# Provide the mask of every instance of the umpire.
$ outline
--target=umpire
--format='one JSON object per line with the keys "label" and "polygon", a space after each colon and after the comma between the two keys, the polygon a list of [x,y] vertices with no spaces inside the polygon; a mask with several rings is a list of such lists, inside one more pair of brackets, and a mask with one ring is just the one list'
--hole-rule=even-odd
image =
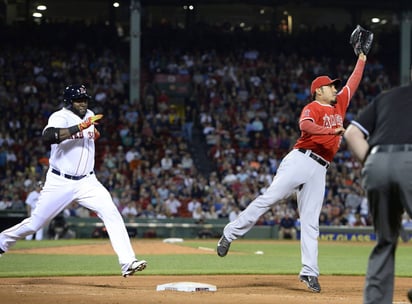
{"label": "umpire", "polygon": [[391,304],[393,300],[395,254],[402,224],[401,217],[405,210],[412,218],[412,134],[411,130],[412,108],[412,83],[405,86],[398,87],[382,93],[363,109],[355,120],[351,122],[344,135],[346,141],[353,154],[364,166],[362,172],[362,180],[363,186],[367,192],[367,196],[377,238],[377,243],[369,256],[364,291],[363,304]]}

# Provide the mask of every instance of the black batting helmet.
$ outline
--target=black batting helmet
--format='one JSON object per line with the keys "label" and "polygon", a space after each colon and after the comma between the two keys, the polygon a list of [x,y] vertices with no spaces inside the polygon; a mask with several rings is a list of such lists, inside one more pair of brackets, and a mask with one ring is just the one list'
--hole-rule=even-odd
{"label": "black batting helmet", "polygon": [[84,85],[70,85],[65,88],[63,95],[63,100],[66,106],[69,107],[72,105],[73,100],[86,99],[91,99],[91,96],[87,94],[87,93],[86,89]]}

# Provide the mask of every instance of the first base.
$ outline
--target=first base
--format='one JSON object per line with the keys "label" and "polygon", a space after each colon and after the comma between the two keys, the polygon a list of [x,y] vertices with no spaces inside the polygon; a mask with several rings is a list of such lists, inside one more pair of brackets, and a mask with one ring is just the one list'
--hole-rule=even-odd
{"label": "first base", "polygon": [[210,291],[215,291],[217,290],[216,286],[209,284],[193,282],[172,282],[174,283],[170,283],[159,285],[157,285],[157,291],[178,291],[189,292]]}

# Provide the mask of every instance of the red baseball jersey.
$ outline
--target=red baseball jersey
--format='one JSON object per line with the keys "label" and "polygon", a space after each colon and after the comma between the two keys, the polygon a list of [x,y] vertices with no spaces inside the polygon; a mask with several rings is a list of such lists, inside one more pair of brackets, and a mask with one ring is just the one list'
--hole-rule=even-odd
{"label": "red baseball jersey", "polygon": [[[307,119],[311,120],[321,126],[334,129],[343,126],[343,123],[346,111],[349,104],[349,95],[348,88],[345,86],[339,93],[337,96],[337,104],[334,106],[326,104],[322,104],[317,101],[313,101],[303,108],[300,118],[300,122]],[[334,156],[339,148],[341,140],[341,136],[329,135],[313,135],[303,131],[302,132],[301,136],[297,141],[294,148],[302,148],[311,150],[328,161],[332,161]]]}

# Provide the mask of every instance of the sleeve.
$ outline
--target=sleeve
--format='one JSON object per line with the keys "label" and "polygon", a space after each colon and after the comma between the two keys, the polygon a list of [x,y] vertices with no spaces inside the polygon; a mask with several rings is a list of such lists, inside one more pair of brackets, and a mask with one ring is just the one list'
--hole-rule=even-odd
{"label": "sleeve", "polygon": [[358,88],[359,85],[362,78],[364,69],[366,62],[359,58],[354,69],[345,86],[346,87],[348,87],[349,91],[349,95],[348,96],[349,100],[352,98]]}
{"label": "sleeve", "polygon": [[299,120],[299,124],[306,120],[310,121],[315,122],[313,115],[314,110],[313,112],[311,105],[313,103],[310,103],[304,107],[301,113]]}
{"label": "sleeve", "polygon": [[357,90],[362,78],[364,69],[366,62],[359,58],[358,59],[358,60],[355,67],[346,84],[340,91],[337,95],[337,98],[341,101],[337,103],[340,106],[341,110],[345,112],[350,103],[351,98],[352,98],[356,91]]}
{"label": "sleeve", "polygon": [[328,128],[318,125],[311,120],[309,119],[304,119],[306,120],[301,120],[301,121],[299,125],[300,129],[305,132],[312,135],[330,135],[334,134],[334,130],[330,128]]}
{"label": "sleeve", "polygon": [[50,116],[48,120],[48,124],[44,127],[43,131],[43,135],[46,129],[51,127],[56,128],[65,128],[69,127],[67,124],[67,119],[60,113],[62,112],[55,112]]}

